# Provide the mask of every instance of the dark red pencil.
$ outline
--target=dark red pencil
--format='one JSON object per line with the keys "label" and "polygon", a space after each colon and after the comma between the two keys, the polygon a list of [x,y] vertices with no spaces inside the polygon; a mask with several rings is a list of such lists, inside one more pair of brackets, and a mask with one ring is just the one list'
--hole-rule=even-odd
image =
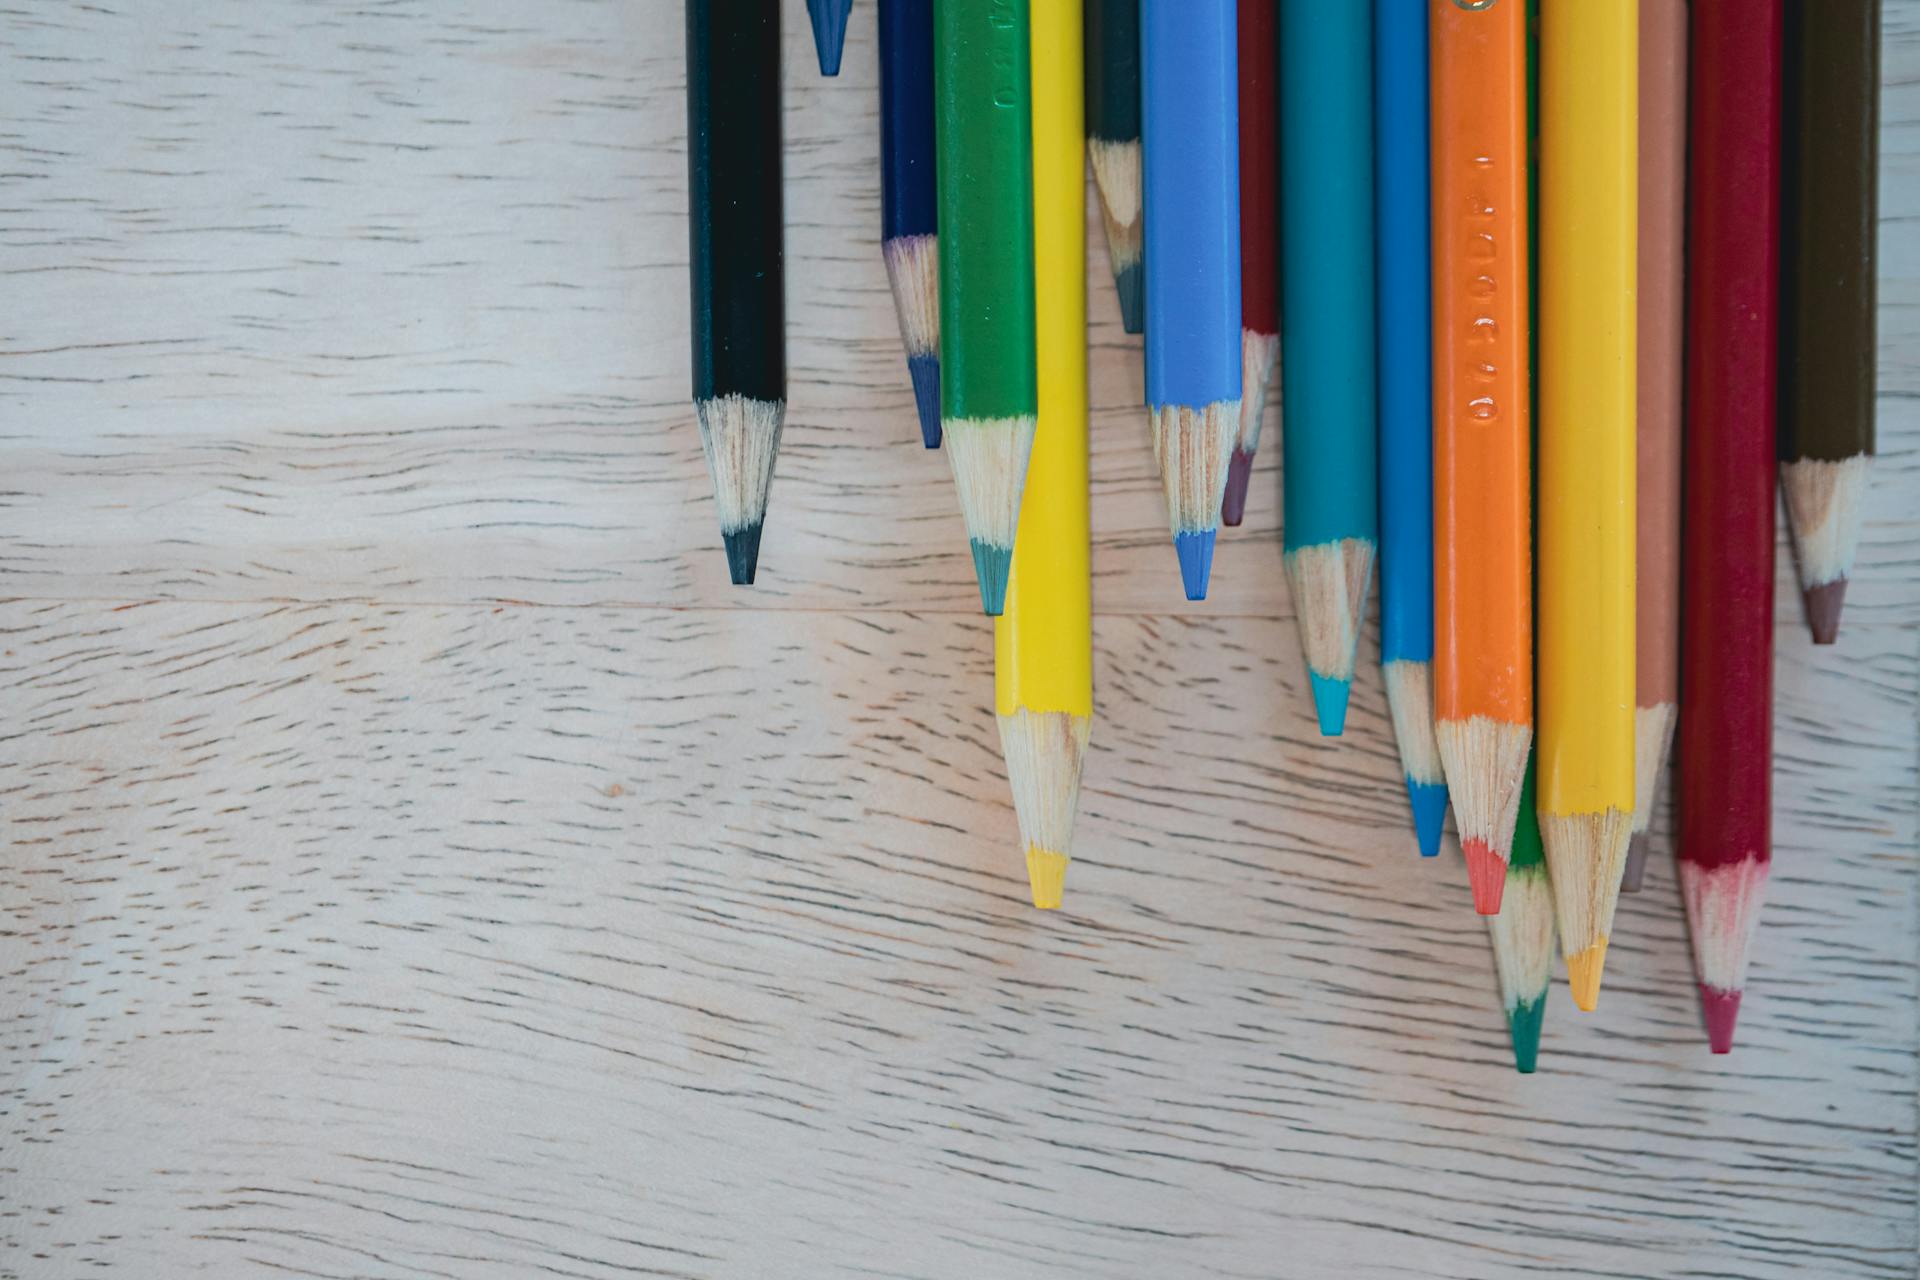
{"label": "dark red pencil", "polygon": [[1754,931],[1770,870],[1775,419],[1782,0],[1693,0],[1689,151],[1686,412],[1683,491],[1682,628],[1678,781],[1678,857],[1704,1017],[1713,1053],[1730,1050]]}
{"label": "dark red pencil", "polygon": [[1239,425],[1223,499],[1222,522],[1231,527],[1241,523],[1273,365],[1279,352],[1277,241],[1277,58],[1275,0],[1238,0],[1237,20],[1243,392]]}

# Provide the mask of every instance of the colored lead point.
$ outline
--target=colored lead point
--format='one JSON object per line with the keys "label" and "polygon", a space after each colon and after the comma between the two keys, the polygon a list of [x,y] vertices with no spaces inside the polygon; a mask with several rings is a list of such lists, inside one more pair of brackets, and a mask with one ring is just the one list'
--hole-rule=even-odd
{"label": "colored lead point", "polygon": [[939,449],[942,442],[942,432],[940,410],[940,367],[937,354],[909,356],[908,364],[923,442],[927,449]]}
{"label": "colored lead point", "polygon": [[852,0],[809,0],[807,4],[821,75],[832,77],[839,74],[849,14]]}
{"label": "colored lead point", "polygon": [[1444,784],[1422,783],[1409,778],[1406,782],[1418,847],[1421,858],[1432,858],[1438,855],[1448,803],[1448,791]]}
{"label": "colored lead point", "polygon": [[762,522],[756,522],[734,531],[723,531],[723,542],[731,579],[733,585],[750,585],[754,583],[763,527]]}
{"label": "colored lead point", "polygon": [[1186,597],[1190,602],[1206,599],[1216,538],[1215,529],[1207,529],[1196,532],[1183,532],[1175,535],[1174,542]]}
{"label": "colored lead point", "polygon": [[1323,736],[1339,736],[1343,733],[1350,692],[1350,680],[1326,676],[1310,671],[1309,677],[1320,730]]}
{"label": "colored lead point", "polygon": [[1711,1052],[1715,1054],[1727,1054],[1731,1051],[1741,1000],[1742,992],[1720,990],[1701,982],[1699,989],[1703,1018],[1707,1028]]}

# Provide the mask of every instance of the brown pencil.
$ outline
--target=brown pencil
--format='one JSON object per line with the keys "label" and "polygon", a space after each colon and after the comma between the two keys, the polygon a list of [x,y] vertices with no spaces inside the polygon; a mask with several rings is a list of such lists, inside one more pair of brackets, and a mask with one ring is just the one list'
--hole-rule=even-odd
{"label": "brown pencil", "polygon": [[1644,873],[1651,821],[1674,730],[1678,682],[1681,437],[1688,8],[1686,0],[1640,0],[1640,177],[1639,198],[1636,573],[1636,796],[1632,836],[1621,889],[1638,892]]}

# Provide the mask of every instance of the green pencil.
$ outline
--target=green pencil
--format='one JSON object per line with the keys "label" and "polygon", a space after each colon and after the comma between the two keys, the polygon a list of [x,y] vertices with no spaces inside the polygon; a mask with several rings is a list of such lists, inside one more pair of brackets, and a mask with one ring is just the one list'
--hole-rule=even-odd
{"label": "green pencil", "polygon": [[1517,1070],[1529,1074],[1535,1067],[1547,993],[1555,954],[1555,908],[1536,817],[1534,761],[1529,759],[1523,783],[1514,838],[1500,912],[1487,920]]}
{"label": "green pencil", "polygon": [[1035,343],[1029,0],[937,0],[935,7],[935,87],[938,218],[940,229],[940,337],[942,426],[986,614],[1001,615],[1038,408]]}

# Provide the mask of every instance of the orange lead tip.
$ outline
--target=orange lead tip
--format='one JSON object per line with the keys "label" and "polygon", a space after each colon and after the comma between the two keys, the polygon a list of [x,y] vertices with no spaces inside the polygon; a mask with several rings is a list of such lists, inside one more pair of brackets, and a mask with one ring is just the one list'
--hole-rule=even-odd
{"label": "orange lead tip", "polygon": [[1608,940],[1603,939],[1597,944],[1567,959],[1570,985],[1575,1003],[1582,1011],[1591,1012],[1596,1008],[1602,978]]}
{"label": "orange lead tip", "polygon": [[1462,846],[1467,866],[1475,911],[1482,916],[1494,916],[1500,914],[1508,864],[1486,841],[1475,839],[1464,840]]}

